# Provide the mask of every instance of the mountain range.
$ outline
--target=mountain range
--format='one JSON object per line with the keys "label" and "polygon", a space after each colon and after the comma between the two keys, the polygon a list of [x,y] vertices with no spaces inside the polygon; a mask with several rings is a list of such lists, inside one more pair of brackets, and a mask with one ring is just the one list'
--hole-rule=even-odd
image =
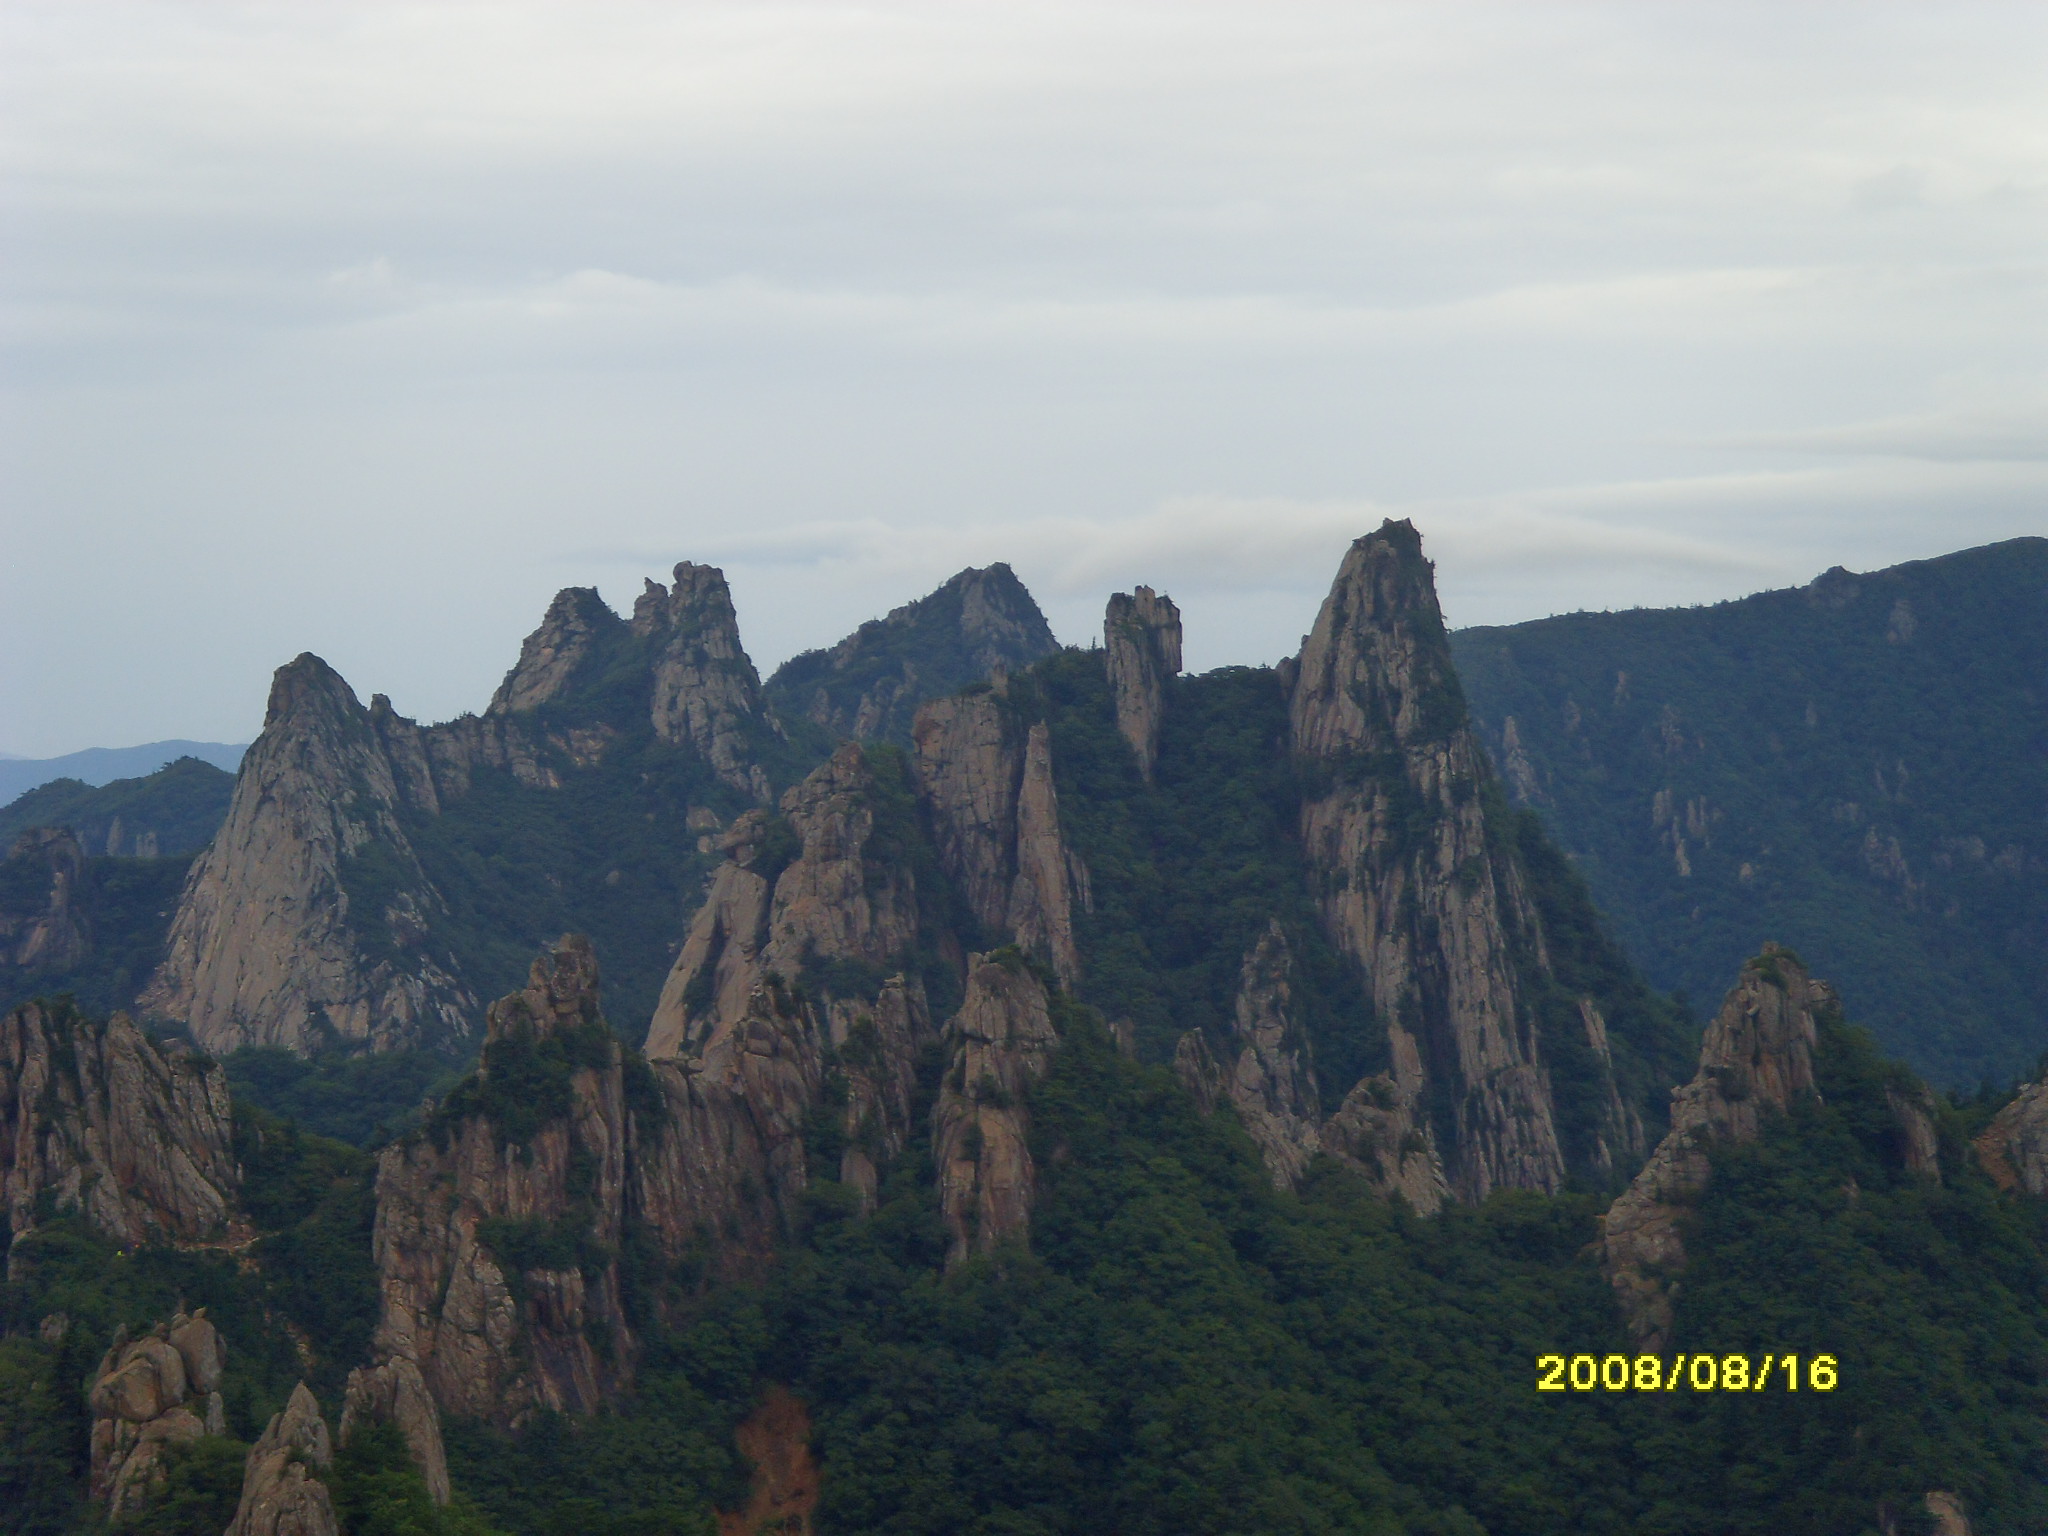
{"label": "mountain range", "polygon": [[[1957,1001],[1940,1030],[1876,1008],[1879,1039],[1944,1080],[2010,1060],[2028,1032],[2003,1001],[2037,939],[2039,708],[2023,613],[2004,626],[2020,659],[1965,666],[1972,629],[1949,610],[2024,595],[2038,540],[1662,620],[1623,613],[1451,636],[1415,529],[1393,521],[1351,545],[1298,656],[1186,676],[1178,608],[1148,587],[1109,597],[1100,648],[1061,648],[1007,566],[975,571],[760,680],[719,571],[684,562],[621,617],[588,588],[560,593],[482,713],[423,727],[305,654],[283,667],[209,842],[134,848],[101,823],[21,827],[0,877],[12,1009],[0,1040],[0,1142],[10,1245],[0,1368],[0,1483],[25,1530],[390,1532],[913,1531],[2020,1531],[2048,1519],[2048,1088],[1935,1093],[1855,1024],[1889,972],[1817,980],[1813,953],[1853,965],[1864,910],[1920,938],[1881,957],[1906,971],[1939,954]],[[1823,824],[1880,853],[1842,870],[1795,840]],[[204,781],[178,764],[125,800],[131,819]],[[1926,728],[1908,706],[1936,677],[1962,697]],[[1873,745],[1884,798],[1838,809]],[[2016,935],[1965,944],[2000,891]],[[1722,1001],[1704,1025],[1671,984]]]}

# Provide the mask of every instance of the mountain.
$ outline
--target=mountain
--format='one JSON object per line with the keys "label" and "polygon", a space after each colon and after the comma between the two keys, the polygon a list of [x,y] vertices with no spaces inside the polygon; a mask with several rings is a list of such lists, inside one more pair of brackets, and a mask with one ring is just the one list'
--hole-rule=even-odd
{"label": "mountain", "polygon": [[[685,565],[622,620],[584,591],[562,594],[484,716],[421,728],[305,656],[281,671],[221,836],[192,872],[153,997],[186,1003],[162,1022],[319,1071],[323,1028],[401,1060],[411,1040],[476,1040],[475,1061],[363,1152],[225,1096],[249,1083],[178,1040],[55,1002],[21,1007],[0,1034],[0,1192],[11,1215],[0,1323],[0,1497],[24,1532],[69,1531],[112,1508],[134,1529],[624,1536],[654,1530],[1578,1533],[2032,1531],[2047,1521],[2048,1102],[2039,1088],[1939,1099],[1852,1025],[1844,997],[1783,944],[1747,956],[1704,1035],[1627,963],[1536,811],[1514,807],[1480,743],[1416,531],[1391,522],[1349,547],[1300,654],[1278,666],[1182,675],[1179,611],[1147,588],[1109,597],[1102,649],[1065,649],[919,704],[903,742],[843,737],[822,758],[763,704],[716,572]],[[470,992],[564,883],[632,862],[639,926],[551,937],[495,992]],[[69,942],[53,900],[39,943]]]}
{"label": "mountain", "polygon": [[[261,736],[248,753],[220,834],[195,867],[165,941],[165,960],[140,1004],[152,1016],[182,1022],[209,1050],[278,1046],[292,1051],[426,1049],[459,1057],[478,1038],[485,999],[517,981],[532,951],[569,928],[590,933],[603,948],[619,1015],[643,1022],[651,1016],[686,916],[718,860],[713,842],[748,807],[767,803],[829,753],[834,738],[813,724],[786,731],[743,648],[725,580],[715,568],[683,562],[667,585],[650,581],[625,620],[588,588],[559,593],[482,715],[424,727],[397,715],[380,695],[367,705],[320,659],[305,655],[278,672]],[[1006,566],[962,575],[828,652],[847,684],[895,700],[876,717],[894,719],[927,697],[1051,641],[1041,615]]]}
{"label": "mountain", "polygon": [[236,770],[245,745],[168,740],[127,748],[93,748],[53,758],[37,759],[0,756],[0,805],[5,805],[32,789],[58,779],[71,779],[89,786],[104,786],[116,780],[145,777],[182,758],[194,758],[230,773]]}
{"label": "mountain", "polygon": [[1792,943],[1842,985],[1845,1005],[1891,1049],[1939,1084],[2010,1080],[2042,1052],[2048,993],[2048,539],[2023,538],[1863,575],[1833,569],[1806,586],[1701,608],[1582,614],[1454,634],[1452,646],[1478,724],[1517,802],[1535,809],[1589,883],[1616,936],[1658,985],[1708,998],[1737,964],[1771,938]]}
{"label": "mountain", "polygon": [[920,703],[1003,672],[1020,671],[1059,649],[1036,601],[1006,563],[960,572],[932,593],[867,623],[831,649],[806,652],[784,663],[768,680],[764,692],[771,707],[789,729],[813,729],[827,750],[837,739],[883,740],[907,747],[912,720]]}
{"label": "mountain", "polygon": [[210,842],[227,812],[235,775],[196,757],[186,755],[142,777],[117,779],[96,788],[76,778],[56,778],[27,791],[0,810],[0,843],[8,843],[29,828],[68,828],[95,855],[142,858],[190,856]]}

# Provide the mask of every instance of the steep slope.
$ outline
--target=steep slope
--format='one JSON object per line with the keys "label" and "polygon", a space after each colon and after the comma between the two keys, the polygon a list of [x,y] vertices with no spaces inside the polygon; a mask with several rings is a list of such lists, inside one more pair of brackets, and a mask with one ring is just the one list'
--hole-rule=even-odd
{"label": "steep slope", "polygon": [[768,681],[764,692],[774,710],[793,730],[808,725],[827,745],[841,738],[909,743],[911,726],[920,704],[1001,673],[1019,671],[1057,650],[1057,644],[1035,600],[1007,564],[963,570],[932,593],[867,623],[831,649],[804,653],[783,664]]}
{"label": "steep slope", "polygon": [[39,995],[69,994],[99,1014],[131,1005],[161,960],[166,931],[191,861],[186,855],[151,858],[93,856],[68,829],[37,827],[16,834],[0,862],[0,1009]]}
{"label": "steep slope", "polygon": [[1787,939],[1842,984],[1848,1008],[1909,1062],[1945,1085],[2006,1078],[2031,1065],[2044,1043],[2039,1021],[2048,1011],[2048,834],[2039,815],[2048,787],[2048,540],[2030,537],[1862,575],[1833,569],[1807,586],[1696,609],[1582,614],[1456,634],[1452,644],[1477,720],[1517,799],[1537,810],[1585,874],[1619,938],[1658,983],[1704,999],[1768,937]]}

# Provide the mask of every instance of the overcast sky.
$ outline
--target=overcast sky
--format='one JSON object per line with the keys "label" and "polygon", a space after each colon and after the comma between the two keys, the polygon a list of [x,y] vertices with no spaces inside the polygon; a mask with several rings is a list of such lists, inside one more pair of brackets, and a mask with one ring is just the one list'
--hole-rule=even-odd
{"label": "overcast sky", "polygon": [[617,608],[679,558],[722,564],[762,671],[978,563],[1011,561],[1068,642],[1097,635],[1105,594],[1147,580],[1182,603],[1191,667],[1273,660],[1298,644],[1348,540],[1394,514],[1421,526],[1453,624],[1723,598],[2048,528],[2048,6],[1825,4],[826,4],[146,5],[0,0],[0,749],[36,756],[171,736],[244,741],[258,728],[270,669],[308,648],[421,719],[480,708],[557,587],[594,583]]}

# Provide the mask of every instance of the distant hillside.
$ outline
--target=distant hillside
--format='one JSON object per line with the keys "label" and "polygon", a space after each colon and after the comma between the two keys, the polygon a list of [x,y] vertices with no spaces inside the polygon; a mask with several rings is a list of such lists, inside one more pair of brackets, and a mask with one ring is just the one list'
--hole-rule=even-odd
{"label": "distant hillside", "polygon": [[2028,537],[1864,575],[1833,569],[1807,586],[1703,608],[1586,614],[1459,632],[1452,643],[1470,703],[1517,799],[1536,807],[1587,877],[1616,933],[1658,983],[1710,1001],[1735,967],[1769,938],[1792,944],[1841,985],[1846,1005],[1891,1048],[1939,1083],[2021,1074],[2048,1046],[2048,540]]}
{"label": "distant hillside", "polygon": [[230,773],[237,768],[246,745],[179,740],[166,740],[129,748],[92,748],[50,759],[0,758],[0,805],[4,805],[37,786],[65,777],[91,786],[102,786],[119,779],[145,776],[182,757],[193,757]]}
{"label": "distant hillside", "polygon": [[225,815],[234,784],[234,774],[196,757],[183,757],[143,777],[118,779],[99,788],[75,778],[61,778],[36,786],[0,810],[0,845],[10,845],[18,834],[32,827],[67,827],[74,832],[87,852],[102,856],[163,857],[196,853],[210,841]]}

